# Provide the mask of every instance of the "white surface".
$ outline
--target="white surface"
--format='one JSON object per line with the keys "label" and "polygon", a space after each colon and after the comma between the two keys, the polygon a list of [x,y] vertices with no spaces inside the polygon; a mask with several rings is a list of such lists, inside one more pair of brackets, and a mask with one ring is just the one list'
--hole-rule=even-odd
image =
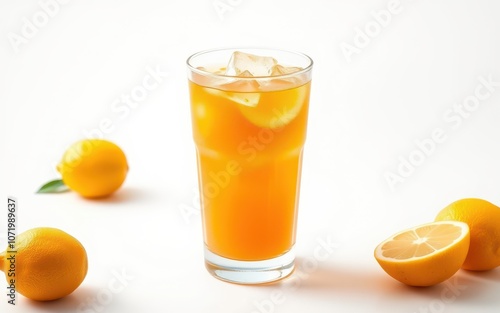
{"label": "white surface", "polygon": [[[405,287],[386,275],[371,256],[376,245],[391,234],[404,228],[429,221],[447,204],[463,197],[480,197],[500,205],[500,85],[458,125],[456,113],[447,111],[474,94],[481,77],[500,81],[500,6],[498,1],[420,1],[402,0],[391,20],[347,61],[340,48],[343,42],[353,45],[357,30],[369,26],[376,32],[370,12],[388,8],[392,1],[284,1],[245,0],[149,1],[67,1],[16,53],[9,41],[9,33],[20,34],[25,18],[42,17],[38,1],[0,1],[0,199],[15,195],[19,201],[19,230],[40,226],[60,227],[78,238],[87,248],[90,266],[86,280],[76,292],[61,301],[37,304],[19,296],[15,309],[0,295],[1,312],[310,312],[497,312],[499,307],[500,269],[479,274],[461,271],[447,283],[424,289]],[[196,182],[194,147],[191,137],[185,62],[188,55],[202,49],[240,45],[268,46],[304,51],[315,60],[309,131],[304,163],[297,248],[299,269],[293,278],[272,286],[246,287],[223,283],[211,277],[203,267],[200,215],[182,216],[180,207],[194,207]],[[66,147],[100,125],[102,119],[113,124],[105,137],[119,144],[129,157],[130,171],[123,189],[105,201],[87,201],[71,193],[56,195],[34,195],[34,191],[45,181],[57,177],[55,166]],[[430,138],[435,129],[441,129],[444,138],[415,170],[392,190],[384,177],[388,171],[396,174],[401,155],[406,160],[417,147],[415,142]],[[112,104],[123,94],[130,94],[156,66],[168,73],[137,107],[126,112],[124,104]],[[326,259],[314,257],[320,240],[332,242],[333,249]],[[5,243],[6,205],[0,205],[0,241]],[[233,4],[220,18],[213,5],[220,2]],[[128,276],[117,292],[116,273],[123,271]],[[115,284],[114,294],[108,284]]]}

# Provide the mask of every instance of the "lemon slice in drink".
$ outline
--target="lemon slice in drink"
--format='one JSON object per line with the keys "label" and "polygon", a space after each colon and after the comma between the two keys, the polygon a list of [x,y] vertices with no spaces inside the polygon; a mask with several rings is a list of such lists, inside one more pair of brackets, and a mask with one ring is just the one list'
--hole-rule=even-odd
{"label": "lemon slice in drink", "polygon": [[395,279],[405,284],[415,286],[430,286],[443,282],[455,274],[461,267],[467,255],[470,243],[470,230],[466,223],[454,221],[443,221],[425,224],[402,231],[385,240],[376,247],[374,254],[377,261],[384,270]]}
{"label": "lemon slice in drink", "polygon": [[[306,102],[307,94],[307,85],[278,91],[264,91],[260,93],[260,98],[256,106],[240,106],[240,111],[245,118],[255,125],[264,128],[276,129],[288,125],[300,112]],[[276,82],[272,84],[280,84]]]}
{"label": "lemon slice in drink", "polygon": [[[298,87],[288,81],[274,80],[272,85],[266,86],[267,91],[275,87],[283,90],[254,92],[252,91],[259,90],[259,86],[252,86],[253,83],[258,84],[254,81],[236,82],[222,86],[225,90],[210,88],[206,88],[207,92],[213,95],[227,99],[237,104],[241,113],[245,118],[258,127],[275,129],[283,127],[290,123],[300,112],[306,100],[308,89],[306,85]],[[237,91],[227,91],[229,90],[239,90]],[[290,86],[294,86],[291,88],[286,88]]]}

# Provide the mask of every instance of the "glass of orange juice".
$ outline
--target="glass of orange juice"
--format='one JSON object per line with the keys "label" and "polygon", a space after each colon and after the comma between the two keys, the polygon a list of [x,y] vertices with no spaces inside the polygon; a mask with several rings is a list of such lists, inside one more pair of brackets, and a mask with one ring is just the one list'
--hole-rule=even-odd
{"label": "glass of orange juice", "polygon": [[223,49],[203,51],[191,56],[187,59],[193,134],[196,147],[206,267],[211,274],[222,280],[243,284],[255,284],[271,282],[288,276],[294,269],[294,248],[296,232],[302,157],[306,134],[312,67],[312,59],[304,54],[274,49]]}

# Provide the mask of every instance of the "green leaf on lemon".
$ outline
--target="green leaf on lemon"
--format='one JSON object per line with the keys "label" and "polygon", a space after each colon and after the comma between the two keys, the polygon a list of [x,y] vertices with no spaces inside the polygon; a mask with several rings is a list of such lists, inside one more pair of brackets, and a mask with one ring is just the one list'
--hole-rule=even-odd
{"label": "green leaf on lemon", "polygon": [[69,189],[64,183],[61,179],[57,179],[48,182],[42,186],[40,188],[36,193],[60,193],[64,192],[69,191]]}

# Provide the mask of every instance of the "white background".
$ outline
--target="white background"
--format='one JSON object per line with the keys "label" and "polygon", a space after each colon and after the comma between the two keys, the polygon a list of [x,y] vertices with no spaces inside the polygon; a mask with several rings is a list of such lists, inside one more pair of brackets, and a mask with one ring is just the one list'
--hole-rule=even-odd
{"label": "white background", "polygon": [[[6,201],[8,194],[19,198],[19,232],[38,226],[60,227],[80,240],[88,250],[89,274],[79,289],[63,300],[40,304],[19,296],[15,309],[0,295],[1,312],[377,312],[497,312],[500,304],[500,268],[483,274],[460,271],[450,281],[430,288],[409,288],[386,276],[373,257],[374,246],[398,230],[433,220],[438,211],[453,201],[467,197],[479,197],[500,205],[500,85],[489,90],[481,86],[480,77],[500,82],[500,6],[498,0],[462,1],[401,0],[394,8],[389,0],[299,1],[230,0],[154,1],[67,1],[52,8],[52,16],[47,17],[38,1],[0,1],[0,197],[5,202],[0,217],[0,244],[5,245]],[[297,244],[298,270],[292,278],[270,286],[240,286],[217,281],[204,270],[200,219],[196,207],[196,169],[191,132],[185,58],[201,49],[240,46],[266,46],[303,51],[315,60],[308,137],[304,161]],[[96,135],[101,121],[111,123],[103,137],[118,143],[126,152],[131,170],[122,189],[108,200],[88,201],[72,193],[39,196],[33,192],[45,182],[58,176],[55,167],[66,148],[76,140]],[[133,108],[112,106],[123,95],[130,95],[148,74],[148,69],[162,71],[158,86]],[[321,240],[333,242],[333,248],[325,261],[313,257]],[[23,37],[22,31],[36,18],[37,28]],[[443,132],[439,143],[429,144],[433,132]],[[465,103],[469,106],[463,115],[452,111]],[[387,175],[397,175],[401,179],[388,183]],[[473,102],[477,87],[483,100]],[[412,169],[401,164],[410,161],[417,165]],[[425,155],[418,143],[428,143]],[[373,13],[392,8],[393,14]],[[350,45],[351,56],[341,51]],[[383,15],[382,26],[374,18]]]}

